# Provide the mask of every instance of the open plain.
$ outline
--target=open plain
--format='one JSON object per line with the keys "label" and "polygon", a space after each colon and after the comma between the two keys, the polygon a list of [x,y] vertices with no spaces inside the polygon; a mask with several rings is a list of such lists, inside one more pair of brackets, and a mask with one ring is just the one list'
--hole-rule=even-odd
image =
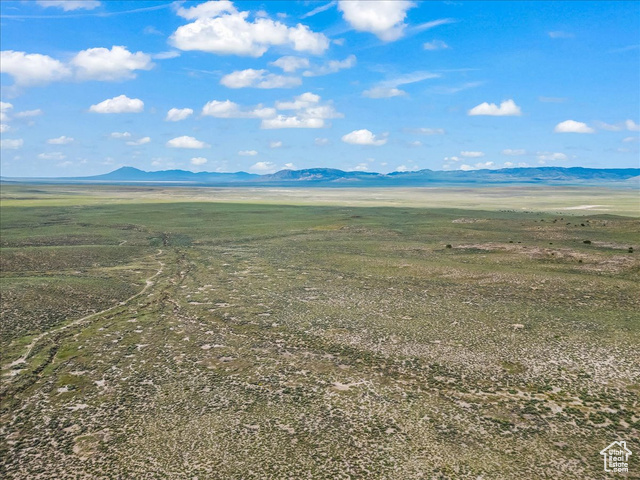
{"label": "open plain", "polygon": [[3,185],[1,214],[2,280],[0,454],[0,477],[11,479],[160,479],[345,479],[350,478],[417,479],[607,478],[599,451],[614,440],[626,440],[633,453],[628,478],[640,478],[640,229],[637,190],[578,187],[535,187],[408,189],[250,189],[35,185]]}

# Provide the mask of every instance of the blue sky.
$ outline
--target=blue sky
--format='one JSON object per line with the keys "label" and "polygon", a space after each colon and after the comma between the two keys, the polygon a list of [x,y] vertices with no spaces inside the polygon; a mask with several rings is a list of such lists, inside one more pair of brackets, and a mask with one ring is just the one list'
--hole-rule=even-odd
{"label": "blue sky", "polygon": [[500,168],[514,166],[578,166],[608,168],[639,167],[640,102],[640,1],[505,2],[324,1],[210,2],[3,0],[0,4],[1,24],[2,176],[71,176],[103,173],[125,165],[150,170],[178,168],[196,171],[246,171],[265,174],[285,168],[325,167],[383,172],[399,170]]}

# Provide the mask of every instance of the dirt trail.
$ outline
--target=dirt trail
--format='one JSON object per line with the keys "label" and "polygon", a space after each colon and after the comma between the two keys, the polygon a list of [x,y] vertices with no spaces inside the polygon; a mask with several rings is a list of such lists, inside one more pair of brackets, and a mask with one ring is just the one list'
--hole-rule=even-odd
{"label": "dirt trail", "polygon": [[[106,309],[91,314],[75,320],[65,325],[42,333],[35,337],[29,345],[27,345],[27,350],[21,357],[7,365],[3,366],[3,369],[10,369],[13,367],[26,363],[26,360],[35,346],[41,339],[50,334],[62,331],[66,329],[77,325],[92,318],[109,312],[128,303],[146,292],[154,283],[153,279],[161,274],[165,265],[162,261],[158,260],[160,266],[157,272],[145,280],[145,285],[141,291],[122,301]],[[164,251],[158,250],[157,256],[161,255]]]}

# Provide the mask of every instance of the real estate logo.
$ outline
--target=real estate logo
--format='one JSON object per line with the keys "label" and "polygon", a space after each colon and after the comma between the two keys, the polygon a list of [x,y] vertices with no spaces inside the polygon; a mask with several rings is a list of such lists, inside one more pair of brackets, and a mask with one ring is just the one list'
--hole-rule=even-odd
{"label": "real estate logo", "polygon": [[626,441],[615,441],[603,449],[599,454],[603,456],[604,462],[604,468],[605,472],[610,472],[621,473],[628,472],[628,457],[632,454],[631,450],[627,448]]}

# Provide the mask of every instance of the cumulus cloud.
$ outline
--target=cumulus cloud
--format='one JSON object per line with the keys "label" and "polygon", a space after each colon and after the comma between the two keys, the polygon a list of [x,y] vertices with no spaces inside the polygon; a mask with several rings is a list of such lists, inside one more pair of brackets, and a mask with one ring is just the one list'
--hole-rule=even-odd
{"label": "cumulus cloud", "polygon": [[42,85],[71,76],[71,70],[61,62],[53,58],[46,55],[36,54],[28,54],[24,52],[9,50],[0,52],[0,72],[10,75],[14,81],[14,85],[23,87],[28,86]]}
{"label": "cumulus cloud", "polygon": [[273,108],[266,108],[261,105],[251,108],[243,108],[239,105],[229,100],[221,101],[214,100],[209,102],[203,107],[202,114],[204,116],[210,116],[218,118],[266,118],[276,116],[276,110]]}
{"label": "cumulus cloud", "polygon": [[261,128],[266,129],[289,128],[322,128],[326,126],[325,120],[344,117],[341,113],[336,111],[332,104],[321,104],[321,96],[307,92],[293,98],[293,101],[279,101],[275,103],[278,110],[294,110],[294,115],[278,115],[272,118],[264,118],[261,124]]}
{"label": "cumulus cloud", "polygon": [[244,88],[248,87],[264,89],[281,88],[290,88],[298,86],[302,83],[300,78],[296,77],[279,75],[271,73],[263,69],[258,70],[252,69],[247,69],[240,71],[236,71],[222,77],[219,83],[229,88]]}
{"label": "cumulus cloud", "polygon": [[240,150],[242,151],[238,151],[238,155],[243,156],[254,156],[258,154],[259,153],[255,150]]}
{"label": "cumulus cloud", "polygon": [[447,49],[451,48],[443,41],[439,40],[432,40],[434,41],[424,43],[423,48],[428,51],[433,51],[438,50]]}
{"label": "cumulus cloud", "polygon": [[479,163],[472,165],[464,164],[460,165],[459,169],[463,171],[468,171],[480,169],[484,169],[492,167],[495,163],[488,161],[490,162]]}
{"label": "cumulus cloud", "polygon": [[630,131],[636,131],[636,132],[640,131],[640,125],[636,124],[633,120],[629,119],[625,121],[625,127]]}
{"label": "cumulus cloud", "polygon": [[86,80],[113,81],[136,78],[135,70],[150,70],[154,65],[151,61],[150,55],[140,52],[133,53],[123,46],[113,46],[110,50],[106,48],[92,48],[81,51],[74,56],[70,63],[76,70],[76,75],[79,80]]}
{"label": "cumulus cloud", "polygon": [[320,76],[335,73],[341,70],[351,68],[357,64],[357,60],[355,55],[349,55],[346,59],[342,60],[333,60],[329,61],[325,64],[314,69],[308,70],[303,73],[303,76],[308,77]]}
{"label": "cumulus cloud", "polygon": [[400,165],[396,167],[395,171],[398,172],[405,172],[409,171],[409,168],[405,165]]}
{"label": "cumulus cloud", "polygon": [[370,131],[366,129],[362,129],[353,131],[347,134],[342,137],[342,141],[346,143],[358,145],[366,145],[379,146],[383,145],[387,142],[387,138],[379,138]]}
{"label": "cumulus cloud", "polygon": [[318,137],[319,138],[315,138],[314,143],[318,146],[325,146],[329,144],[330,144],[330,140],[328,138],[324,138]]}
{"label": "cumulus cloud", "polygon": [[485,156],[484,152],[476,151],[461,151],[460,154],[462,157],[471,158],[476,158]]}
{"label": "cumulus cloud", "polygon": [[562,122],[561,122],[554,127],[554,132],[559,133],[593,133],[596,131],[585,123],[572,120],[567,120]]}
{"label": "cumulus cloud", "polygon": [[387,42],[399,39],[403,34],[406,25],[404,22],[407,10],[416,5],[414,3],[406,0],[381,0],[377,1],[357,0],[340,0],[338,3],[338,9],[342,12],[344,20],[348,22],[355,30],[373,33],[381,40]]}
{"label": "cumulus cloud", "polygon": [[206,164],[208,161],[206,158],[202,157],[193,157],[195,158],[191,158],[190,163],[193,165],[198,166]]}
{"label": "cumulus cloud", "polygon": [[166,116],[165,121],[170,121],[175,122],[183,120],[193,114],[193,110],[189,108],[177,109],[179,108],[171,108],[168,112]]}
{"label": "cumulus cloud", "polygon": [[47,142],[49,144],[60,145],[64,145],[69,144],[74,142],[74,138],[68,137],[63,135],[59,137],[55,138],[48,139]]}
{"label": "cumulus cloud", "polygon": [[170,42],[180,50],[195,50],[218,54],[230,54],[257,57],[261,57],[271,46],[285,46],[297,51],[318,54],[324,53],[329,47],[329,40],[323,33],[315,33],[306,25],[298,24],[294,27],[289,27],[282,23],[268,18],[257,18],[252,22],[247,20],[250,12],[237,10],[230,1],[211,1],[189,8],[178,8],[178,15],[193,22],[179,27],[170,38]]}
{"label": "cumulus cloud", "polygon": [[358,164],[354,167],[353,167],[352,171],[367,171],[369,168],[368,164],[363,162]]}
{"label": "cumulus cloud", "polygon": [[11,128],[9,125],[5,124],[0,124],[0,133],[5,133],[11,130]]}
{"label": "cumulus cloud", "polygon": [[540,164],[544,164],[549,161],[563,161],[568,159],[567,155],[563,153],[553,152],[537,152],[537,158]]}
{"label": "cumulus cloud", "polygon": [[248,169],[252,172],[264,174],[265,173],[272,173],[276,171],[276,165],[272,162],[258,162],[254,164]]}
{"label": "cumulus cloud", "polygon": [[95,105],[92,105],[89,110],[90,112],[107,114],[116,113],[139,113],[143,111],[144,107],[143,101],[139,99],[132,99],[124,95],[120,95],[120,96],[105,100]]}
{"label": "cumulus cloud", "polygon": [[297,116],[293,116],[277,115],[276,117],[262,120],[261,124],[261,128],[266,129],[295,128],[323,128],[325,124],[323,119],[313,118],[301,118]]}
{"label": "cumulus cloud", "polygon": [[308,68],[310,64],[308,59],[306,58],[294,56],[284,56],[279,58],[275,61],[268,63],[271,65],[281,68],[284,72],[288,73],[292,73],[299,69]]}
{"label": "cumulus cloud", "polygon": [[171,139],[167,142],[165,146],[172,148],[197,149],[207,148],[209,145],[190,136],[182,136]]}
{"label": "cumulus cloud", "polygon": [[151,142],[151,138],[147,136],[147,137],[140,138],[139,140],[131,141],[126,142],[127,145],[134,146],[138,146],[149,143]]}
{"label": "cumulus cloud", "polygon": [[480,104],[468,111],[468,115],[473,116],[479,115],[498,116],[517,116],[521,115],[521,110],[519,106],[517,106],[513,100],[509,99],[509,100],[504,101],[498,106],[494,103],[489,103],[485,102]]}
{"label": "cumulus cloud", "polygon": [[40,153],[38,156],[39,159],[48,160],[64,160],[67,156],[60,152],[48,152],[46,153]]}
{"label": "cumulus cloud", "polygon": [[0,142],[0,148],[5,149],[18,149],[22,147],[24,143],[23,139],[1,139]]}
{"label": "cumulus cloud", "polygon": [[402,90],[397,88],[381,87],[374,87],[370,89],[363,91],[362,95],[366,97],[375,99],[384,98],[389,98],[406,95],[406,92]]}
{"label": "cumulus cloud", "polygon": [[37,4],[43,7],[55,7],[60,8],[65,11],[72,11],[81,9],[90,10],[94,9],[100,6],[101,2],[97,0],[37,0]]}
{"label": "cumulus cloud", "polygon": [[109,136],[112,138],[116,139],[127,138],[131,137],[131,133],[129,132],[112,132]]}
{"label": "cumulus cloud", "polygon": [[272,141],[269,143],[269,147],[273,149],[277,148],[281,148],[283,146],[283,142],[281,141]]}
{"label": "cumulus cloud", "polygon": [[5,122],[9,120],[9,111],[13,109],[13,105],[11,103],[5,102],[1,102],[0,100],[0,121]]}
{"label": "cumulus cloud", "polygon": [[501,151],[503,155],[512,156],[518,156],[525,155],[526,151],[523,149],[505,149]]}

